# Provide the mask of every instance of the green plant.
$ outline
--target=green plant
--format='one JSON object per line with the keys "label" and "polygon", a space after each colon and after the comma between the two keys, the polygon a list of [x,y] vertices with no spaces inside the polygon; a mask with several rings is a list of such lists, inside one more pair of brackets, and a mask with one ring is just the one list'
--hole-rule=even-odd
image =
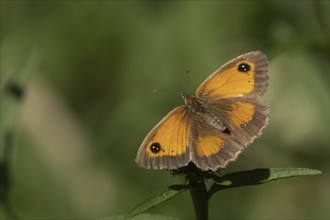
{"label": "green plant", "polygon": [[[125,218],[129,219],[150,209],[166,201],[171,199],[188,190],[190,191],[191,196],[194,206],[196,217],[199,220],[204,220],[208,219],[208,205],[211,198],[214,194],[226,189],[246,186],[257,185],[277,180],[294,177],[322,174],[322,172],[318,170],[305,168],[265,168],[249,170],[231,173],[230,174],[222,175],[218,172],[204,172],[195,167],[192,163],[188,167],[175,171],[174,174],[182,174],[186,176],[187,180],[186,184],[171,185],[156,193],[137,205],[126,214]],[[149,215],[147,216],[143,216],[144,219],[155,219],[154,215]],[[207,181],[211,181],[211,186],[207,189],[205,182]]]}

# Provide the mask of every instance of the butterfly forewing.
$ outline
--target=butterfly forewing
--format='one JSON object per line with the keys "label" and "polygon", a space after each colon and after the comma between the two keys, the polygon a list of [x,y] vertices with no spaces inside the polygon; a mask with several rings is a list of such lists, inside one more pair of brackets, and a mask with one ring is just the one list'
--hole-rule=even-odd
{"label": "butterfly forewing", "polygon": [[221,67],[212,74],[200,85],[196,91],[196,97],[215,99],[229,98],[240,97],[248,95],[259,96],[263,94],[266,90],[268,83],[268,77],[267,73],[268,69],[268,64],[266,56],[260,51],[250,52],[251,53],[244,54],[230,61]]}
{"label": "butterfly forewing", "polygon": [[190,125],[189,120],[188,113],[185,106],[179,106],[173,110],[166,116],[152,129],[143,142],[140,147],[136,158],[136,162],[141,166],[146,168],[159,169],[172,169],[184,166],[188,164],[189,160],[189,151],[188,146],[190,131]]}

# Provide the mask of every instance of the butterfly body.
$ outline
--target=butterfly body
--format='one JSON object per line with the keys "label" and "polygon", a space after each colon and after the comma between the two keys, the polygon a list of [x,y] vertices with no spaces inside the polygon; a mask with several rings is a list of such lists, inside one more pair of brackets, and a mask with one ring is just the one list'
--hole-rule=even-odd
{"label": "butterfly body", "polygon": [[235,160],[240,152],[257,137],[261,134],[261,130],[268,124],[269,114],[268,106],[262,101],[261,96],[265,91],[268,84],[268,64],[265,55],[259,51],[255,51],[240,56],[225,64],[208,77],[198,88],[194,96],[183,93],[181,95],[184,101],[184,105],[179,106],[174,109],[166,116],[151,130],[142,143],[138,152],[136,160],[139,165],[146,168],[159,169],[175,169],[186,166],[191,162],[195,164],[201,170],[210,170],[214,171],[221,167],[225,167],[229,161]]}
{"label": "butterfly body", "polygon": [[208,111],[209,107],[207,102],[206,101],[196,97],[197,96],[190,96],[186,93],[182,93],[182,95],[185,105],[186,108],[190,117],[198,117],[202,119],[203,121],[216,129],[218,129],[224,132],[227,128],[221,119],[211,111],[210,112]]}

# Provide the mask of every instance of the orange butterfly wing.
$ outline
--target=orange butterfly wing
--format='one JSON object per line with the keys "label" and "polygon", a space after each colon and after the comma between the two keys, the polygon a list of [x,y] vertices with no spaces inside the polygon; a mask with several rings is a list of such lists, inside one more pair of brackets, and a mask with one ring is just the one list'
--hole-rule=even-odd
{"label": "orange butterfly wing", "polygon": [[262,95],[265,91],[267,87],[268,83],[268,77],[267,73],[268,69],[268,64],[266,56],[260,51],[256,51],[254,52],[246,53],[232,60],[225,64],[208,77],[198,88],[196,91],[196,96],[203,98],[221,99],[225,98],[240,97],[247,95]]}
{"label": "orange butterfly wing", "polygon": [[146,168],[159,169],[172,169],[184,166],[188,164],[189,160],[189,151],[188,144],[189,146],[190,126],[188,114],[186,107],[182,105],[174,109],[157,124],[149,133],[144,140],[140,147],[136,158],[136,162],[141,166]]}
{"label": "orange butterfly wing", "polygon": [[198,123],[191,128],[195,129],[194,134],[193,158],[192,159],[193,163],[202,170],[216,170],[221,167],[225,167],[229,161],[235,160],[241,151],[257,137],[261,134],[262,129],[268,124],[269,116],[269,107],[261,100],[260,96],[265,92],[268,85],[268,64],[266,56],[260,51],[255,51],[240,56],[228,62],[212,74],[200,85],[196,91],[196,97],[200,99],[205,105],[206,113],[202,116],[196,117],[205,117],[205,114],[212,114],[212,117],[222,122],[226,129],[222,131],[204,122],[199,122],[199,120],[192,120]]}
{"label": "orange butterfly wing", "polygon": [[263,128],[268,124],[269,116],[268,107],[261,99],[241,98],[234,98],[236,99],[219,100],[214,102],[210,101],[208,111],[212,113],[213,116],[221,121],[227,129],[223,131],[217,129],[211,125],[206,123],[200,123],[198,119],[193,121],[196,123],[191,127],[194,129],[192,139],[194,139],[193,145],[191,148],[193,153],[192,162],[198,167],[203,170],[210,170],[215,171],[219,168],[227,167],[228,162],[236,160],[237,157],[248,144],[252,143],[254,139],[260,135]]}

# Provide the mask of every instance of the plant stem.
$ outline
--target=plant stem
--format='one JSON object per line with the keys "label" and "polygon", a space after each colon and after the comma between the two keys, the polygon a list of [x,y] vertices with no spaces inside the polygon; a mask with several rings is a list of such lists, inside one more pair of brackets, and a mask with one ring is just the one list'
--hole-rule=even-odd
{"label": "plant stem", "polygon": [[189,180],[190,187],[190,191],[194,206],[196,217],[197,220],[207,220],[208,218],[208,196],[205,184],[204,179],[202,176],[198,176],[194,175],[192,176],[188,176]]}

